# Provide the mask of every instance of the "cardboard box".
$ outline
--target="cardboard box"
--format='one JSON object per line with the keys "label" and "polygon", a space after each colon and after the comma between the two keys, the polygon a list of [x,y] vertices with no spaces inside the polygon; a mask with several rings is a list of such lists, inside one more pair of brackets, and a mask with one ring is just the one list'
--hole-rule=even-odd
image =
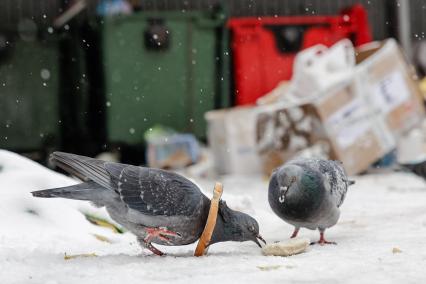
{"label": "cardboard box", "polygon": [[410,66],[403,53],[394,39],[389,39],[382,42],[375,42],[364,45],[358,48],[356,52],[356,79],[362,93],[364,94],[369,104],[375,107],[378,114],[383,119],[396,139],[414,127],[420,125],[424,115],[424,106],[422,100],[422,94],[420,90],[414,70]]}
{"label": "cardboard box", "polygon": [[[326,155],[330,158],[342,161],[348,174],[352,175],[364,171],[373,163],[392,150],[395,146],[395,140],[385,124],[373,114],[368,102],[360,91],[354,80],[350,80],[330,89],[314,102],[298,106],[282,106],[276,105],[274,110],[270,108],[271,113],[259,113],[257,123],[257,140],[259,153],[262,161],[263,170],[266,175],[287,160],[299,154],[299,152],[309,147],[313,147],[319,143],[328,145],[321,154]],[[266,143],[268,140],[273,142]]]}
{"label": "cardboard box", "polygon": [[319,116],[331,147],[331,153],[330,158],[341,161],[349,175],[357,174],[365,170],[373,163],[391,151],[396,145],[395,139],[382,119],[374,111],[369,102],[361,91],[359,85],[354,80],[343,84],[329,91],[314,103],[315,108]]}
{"label": "cardboard box", "polygon": [[[276,103],[268,107],[264,106],[258,110],[256,122],[256,138],[257,148],[262,164],[262,172],[268,175],[277,167],[287,160],[291,158],[297,153],[310,147],[321,141],[327,141],[327,137],[321,125],[321,121],[312,105],[305,104],[301,105],[291,105],[280,103]],[[328,149],[326,155],[329,155]]]}
{"label": "cardboard box", "polygon": [[220,174],[269,174],[274,169],[295,154],[311,146],[320,141],[326,141],[325,133],[317,114],[311,105],[292,105],[276,103],[267,105],[258,106],[240,107],[211,111],[207,112],[205,116],[208,123],[207,130],[208,142],[212,151],[216,172]]}
{"label": "cardboard box", "polygon": [[286,104],[275,103],[270,105],[239,107],[206,112],[208,142],[212,151],[216,172],[220,174],[257,174],[264,173],[268,174],[274,169],[296,153],[325,138],[324,133],[320,133],[321,129],[321,122],[311,106],[307,105],[290,107]]}

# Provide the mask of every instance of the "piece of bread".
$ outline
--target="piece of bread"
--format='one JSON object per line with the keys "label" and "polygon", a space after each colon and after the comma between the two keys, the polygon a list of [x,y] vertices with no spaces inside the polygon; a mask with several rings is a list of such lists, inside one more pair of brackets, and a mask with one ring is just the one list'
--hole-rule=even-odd
{"label": "piece of bread", "polygon": [[305,251],[306,249],[310,244],[310,240],[306,238],[295,238],[287,241],[283,241],[269,244],[265,245],[262,249],[262,253],[265,255],[282,256],[289,256],[301,253]]}
{"label": "piece of bread", "polygon": [[193,256],[201,256],[205,254],[206,248],[209,245],[213,231],[215,227],[217,218],[219,202],[223,192],[223,187],[221,183],[217,182],[215,185],[213,195],[211,202],[208,216],[206,224],[202,234],[199,240],[195,251]]}

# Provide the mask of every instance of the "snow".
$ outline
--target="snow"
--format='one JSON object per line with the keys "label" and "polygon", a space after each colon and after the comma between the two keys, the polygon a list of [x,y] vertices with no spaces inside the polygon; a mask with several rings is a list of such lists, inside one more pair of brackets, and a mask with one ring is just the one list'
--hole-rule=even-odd
{"label": "snow", "polygon": [[[329,240],[336,241],[338,245],[310,246],[305,253],[289,257],[263,256],[260,249],[252,242],[239,243],[231,242],[216,244],[211,247],[207,257],[196,258],[192,256],[196,244],[179,247],[159,247],[169,254],[163,257],[154,256],[139,247],[134,236],[129,233],[117,234],[106,228],[91,225],[79,211],[89,212],[105,218],[106,212],[85,202],[57,199],[38,199],[31,196],[30,191],[73,184],[77,181],[45,168],[16,154],[0,150],[0,279],[0,283],[164,283],[244,283],[306,283],[425,283],[426,251],[426,183],[421,179],[407,173],[378,174],[355,177],[357,184],[351,187],[343,206],[340,221],[336,226],[326,231],[326,236]],[[250,214],[259,221],[261,233],[268,242],[287,240],[293,229],[273,214],[267,202],[267,179],[254,176],[228,176],[220,179],[224,184],[224,198],[231,208],[242,210]],[[194,179],[210,197],[215,180]],[[302,229],[299,235],[317,241],[317,232]],[[82,257],[64,260],[64,253],[68,255],[96,253],[97,257]],[[110,239],[111,243],[99,241],[93,234],[97,234]]]}

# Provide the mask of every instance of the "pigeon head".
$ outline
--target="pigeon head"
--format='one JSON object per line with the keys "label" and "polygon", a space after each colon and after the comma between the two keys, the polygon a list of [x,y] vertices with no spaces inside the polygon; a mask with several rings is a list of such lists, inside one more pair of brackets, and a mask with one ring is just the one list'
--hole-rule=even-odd
{"label": "pigeon head", "polygon": [[290,200],[300,194],[300,191],[298,189],[299,184],[304,173],[304,169],[299,166],[295,165],[287,165],[277,169],[273,174],[269,186],[273,190],[274,194],[280,203],[284,203],[288,199]]}
{"label": "pigeon head", "polygon": [[241,242],[246,241],[252,241],[256,243],[260,248],[261,246],[259,240],[266,244],[265,240],[260,236],[259,231],[259,226],[257,221],[253,218],[247,214],[233,210],[228,207],[224,201],[220,201],[219,205],[219,209],[217,221],[211,240],[211,244],[218,242],[229,241],[237,241]]}
{"label": "pigeon head", "polygon": [[317,174],[307,167],[304,167],[300,165],[289,164],[281,167],[274,172],[270,179],[268,195],[269,202],[273,210],[277,212],[283,211],[285,215],[298,219],[304,218],[308,214],[319,207],[322,199],[323,191],[318,189],[323,185],[323,180]]}

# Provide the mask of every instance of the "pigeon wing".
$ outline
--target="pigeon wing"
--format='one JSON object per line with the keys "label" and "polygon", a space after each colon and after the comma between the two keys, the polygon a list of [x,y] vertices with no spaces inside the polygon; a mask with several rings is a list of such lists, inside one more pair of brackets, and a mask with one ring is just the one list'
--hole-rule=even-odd
{"label": "pigeon wing", "polygon": [[348,179],[344,170],[340,162],[336,161],[332,161],[322,160],[320,163],[320,170],[326,177],[330,185],[330,192],[334,199],[336,203],[337,207],[339,207],[342,205],[346,195],[348,186]]}
{"label": "pigeon wing", "polygon": [[209,200],[204,196],[196,185],[187,179],[177,174],[163,170],[133,166],[129,165],[123,168],[122,164],[112,163],[105,163],[105,168],[110,175],[112,183],[116,186],[116,190],[123,202],[130,208],[138,211],[144,214],[155,216],[161,215],[164,216],[192,216],[199,208],[203,201]]}
{"label": "pigeon wing", "polygon": [[312,169],[312,170],[320,172],[323,177],[326,184],[327,184],[326,188],[329,188],[329,191],[335,201],[336,206],[339,207],[343,204],[347,191],[348,184],[348,180],[345,172],[343,168],[341,163],[337,161],[326,160],[320,159],[298,159],[293,161],[294,164]]}

